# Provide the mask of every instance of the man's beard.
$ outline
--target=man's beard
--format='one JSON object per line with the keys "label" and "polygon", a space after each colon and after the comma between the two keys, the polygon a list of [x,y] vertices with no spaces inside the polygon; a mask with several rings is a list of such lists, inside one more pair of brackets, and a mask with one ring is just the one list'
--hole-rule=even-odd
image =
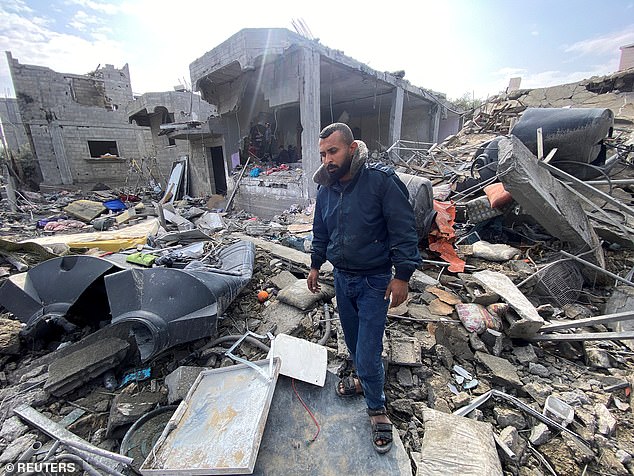
{"label": "man's beard", "polygon": [[329,174],[332,181],[337,181],[348,173],[351,167],[352,155],[348,155],[346,159],[341,166],[337,166],[333,164],[327,165],[327,170]]}

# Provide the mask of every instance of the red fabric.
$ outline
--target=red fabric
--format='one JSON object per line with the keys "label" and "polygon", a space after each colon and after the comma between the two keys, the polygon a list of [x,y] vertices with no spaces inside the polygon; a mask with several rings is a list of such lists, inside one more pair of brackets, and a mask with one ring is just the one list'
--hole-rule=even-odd
{"label": "red fabric", "polygon": [[512,202],[513,198],[509,192],[505,190],[503,184],[498,182],[487,186],[484,189],[485,194],[489,200],[491,207],[499,209]]}
{"label": "red fabric", "polygon": [[441,259],[451,264],[447,269],[452,272],[464,272],[465,261],[459,258],[453,246],[456,237],[454,228],[455,218],[455,205],[452,201],[444,202],[433,200],[434,209],[437,213],[435,220],[429,235],[430,250],[440,254]]}

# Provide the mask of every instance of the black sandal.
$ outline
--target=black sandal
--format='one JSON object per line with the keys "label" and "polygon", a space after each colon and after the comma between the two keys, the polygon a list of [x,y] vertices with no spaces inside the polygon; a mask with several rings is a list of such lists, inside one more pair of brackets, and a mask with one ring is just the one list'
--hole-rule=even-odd
{"label": "black sandal", "polygon": [[[363,395],[363,390],[361,386],[360,381],[357,377],[351,375],[342,378],[337,385],[335,389],[338,396],[343,397],[350,397],[358,395]],[[357,389],[357,381],[359,384],[360,390]]]}
{"label": "black sandal", "polygon": [[[391,449],[393,440],[392,433],[393,426],[392,423],[372,423],[371,419],[372,435],[372,443],[375,450],[376,451],[381,454],[387,453]],[[376,410],[367,409],[367,412],[370,417],[382,415],[387,415],[386,409],[383,406],[383,408]],[[380,445],[378,443],[379,440],[383,440],[384,444]]]}

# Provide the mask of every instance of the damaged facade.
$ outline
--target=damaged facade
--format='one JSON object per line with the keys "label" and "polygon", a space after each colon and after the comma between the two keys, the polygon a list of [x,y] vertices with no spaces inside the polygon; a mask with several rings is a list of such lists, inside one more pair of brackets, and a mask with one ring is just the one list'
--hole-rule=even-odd
{"label": "damaged facade", "polygon": [[190,186],[187,192],[194,196],[202,196],[210,194],[226,194],[226,172],[223,159],[219,158],[222,151],[220,143],[221,136],[217,131],[214,135],[209,128],[209,122],[216,114],[216,108],[190,92],[181,90],[175,91],[143,94],[126,105],[126,113],[131,123],[143,127],[149,127],[151,134],[151,155],[140,160],[153,163],[139,164],[140,169],[156,167],[153,171],[156,180],[162,178],[161,185],[166,183],[165,177],[169,177],[171,164],[186,157],[188,161]]}
{"label": "damaged facade", "polygon": [[[203,99],[217,106],[223,130],[224,156],[230,171],[239,161],[244,164],[248,156],[261,160],[285,157],[277,162],[298,166],[301,160],[302,174],[290,173],[278,176],[242,177],[236,200],[238,206],[260,216],[272,216],[293,204],[313,198],[316,190],[311,177],[321,163],[317,148],[319,130],[324,126],[335,121],[347,122],[357,138],[364,141],[372,151],[384,151],[398,140],[434,143],[457,131],[460,119],[443,96],[414,86],[402,78],[402,74],[377,71],[343,54],[285,29],[244,29],[190,64],[190,72],[194,89],[201,92]],[[229,190],[236,186],[229,180]]]}
{"label": "damaged facade", "polygon": [[106,65],[87,75],[57,73],[48,68],[21,64],[7,52],[7,58],[25,131],[40,168],[44,186],[91,186],[98,182],[107,183],[122,183],[128,172],[129,163],[126,159],[150,154],[145,145],[151,143],[148,130],[128,124],[125,107],[133,98],[128,67],[117,69],[110,65]]}

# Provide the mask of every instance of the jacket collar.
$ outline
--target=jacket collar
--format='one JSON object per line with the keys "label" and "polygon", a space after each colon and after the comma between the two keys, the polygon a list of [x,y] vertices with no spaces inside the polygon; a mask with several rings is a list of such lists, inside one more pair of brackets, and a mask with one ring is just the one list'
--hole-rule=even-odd
{"label": "jacket collar", "polygon": [[[350,170],[352,179],[354,178],[365,164],[368,157],[368,150],[366,144],[362,141],[356,139],[357,147],[353,156]],[[334,184],[329,173],[328,172],[326,166],[322,164],[318,169],[313,176],[313,181],[319,185],[326,186],[331,186]]]}

